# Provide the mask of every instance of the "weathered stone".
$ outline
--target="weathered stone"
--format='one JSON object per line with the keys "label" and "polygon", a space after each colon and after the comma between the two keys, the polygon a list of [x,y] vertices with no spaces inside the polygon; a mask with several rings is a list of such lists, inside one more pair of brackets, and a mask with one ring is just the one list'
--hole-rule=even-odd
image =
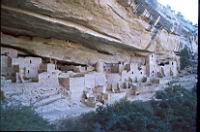
{"label": "weathered stone", "polygon": [[159,84],[160,83],[160,79],[156,78],[151,78],[150,81],[152,83]]}
{"label": "weathered stone", "polygon": [[152,36],[145,29],[145,25],[149,25],[145,21],[141,21],[136,19],[134,14],[133,14],[132,10],[127,10],[122,3],[115,0],[107,1],[102,1],[100,2],[96,0],[92,1],[85,1],[79,0],[75,2],[71,0],[66,2],[64,1],[58,1],[54,0],[50,2],[46,2],[45,0],[38,0],[40,1],[32,0],[28,1],[24,0],[19,1],[16,3],[10,0],[3,0],[1,9],[2,13],[1,27],[3,32],[16,34],[19,35],[23,35],[43,37],[43,38],[50,37],[60,39],[69,40],[73,42],[82,43],[94,49],[112,54],[111,48],[104,48],[111,44],[116,47],[135,49],[147,51],[155,51],[155,48],[159,47],[158,52],[160,52],[163,48],[166,49],[165,55],[167,52],[168,54],[167,50],[173,51],[174,49],[177,50],[177,47],[180,42],[178,37],[174,34],[170,34],[166,38],[167,33],[163,31],[156,37],[157,41],[153,42],[155,44],[150,44]]}
{"label": "weathered stone", "polygon": [[147,77],[143,77],[141,81],[142,82],[147,82]]}
{"label": "weathered stone", "polygon": [[162,72],[157,72],[157,77],[162,78],[164,76],[160,73]]}

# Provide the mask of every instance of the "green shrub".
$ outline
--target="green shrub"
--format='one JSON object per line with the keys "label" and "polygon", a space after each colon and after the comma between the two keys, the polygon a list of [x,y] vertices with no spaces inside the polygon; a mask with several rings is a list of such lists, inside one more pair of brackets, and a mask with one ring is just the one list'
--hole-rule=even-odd
{"label": "green shrub", "polygon": [[57,130],[70,130],[93,131],[142,131],[146,132],[163,131],[180,131],[182,132],[195,131],[196,127],[195,116],[196,118],[196,96],[189,91],[185,89],[178,85],[174,86],[170,85],[166,90],[157,92],[155,96],[162,101],[157,101],[153,100],[145,102],[139,101],[131,102],[124,99],[120,101],[105,107],[98,107],[96,111],[85,114],[82,115],[75,120],[73,119],[69,120],[61,120],[59,123],[59,127],[57,127]]}
{"label": "green shrub", "polygon": [[34,82],[38,82],[38,78],[32,78],[31,81]]}
{"label": "green shrub", "polygon": [[48,124],[48,122],[43,119],[34,112],[32,108],[28,107],[18,107],[1,105],[1,130],[38,130],[42,131],[45,130],[78,131],[131,131],[158,132],[163,131],[176,132],[187,132],[196,130],[196,109],[197,99],[195,94],[191,91],[186,90],[179,85],[168,85],[170,86],[163,91],[158,91],[155,96],[155,97],[161,101],[152,100],[144,102],[138,101],[131,102],[124,99],[120,101],[105,107],[101,106],[97,108],[95,112],[86,113],[76,118],[68,119],[63,119],[57,122],[56,127]]}
{"label": "green shrub", "polygon": [[1,89],[0,98],[0,100],[3,101],[4,101],[5,98],[4,93]]}
{"label": "green shrub", "polygon": [[196,127],[196,121],[195,123],[196,113],[196,107],[197,99],[195,95],[192,92],[185,89],[178,85],[176,85],[168,88],[164,91],[160,91],[156,93],[156,98],[162,99],[162,101],[154,104],[154,107],[156,107],[155,111],[157,116],[166,121],[169,123],[168,128],[172,131],[195,131]]}
{"label": "green shrub", "polygon": [[35,113],[31,107],[19,106],[20,107],[14,106],[6,106],[5,104],[1,104],[1,131],[31,131],[35,130],[40,131],[47,131],[54,130],[53,127],[54,126],[49,125],[47,121],[46,121],[37,114]]}
{"label": "green shrub", "polygon": [[182,51],[181,49],[180,56],[180,66],[181,70],[185,68],[185,67],[192,66],[191,58],[191,54],[189,50],[185,47]]}

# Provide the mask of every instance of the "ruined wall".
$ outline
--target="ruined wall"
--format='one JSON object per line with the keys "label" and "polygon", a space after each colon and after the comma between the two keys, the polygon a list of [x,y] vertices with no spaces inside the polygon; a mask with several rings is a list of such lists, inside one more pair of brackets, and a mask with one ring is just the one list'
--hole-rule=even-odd
{"label": "ruined wall", "polygon": [[42,59],[38,57],[39,58],[33,57],[28,57],[24,58],[21,57],[17,58],[13,58],[12,61],[12,65],[19,65],[19,68],[24,70],[24,76],[27,78],[36,78],[38,77],[38,73],[39,67],[42,62]]}
{"label": "ruined wall", "polygon": [[157,61],[156,63],[157,56],[154,54],[150,54],[147,59],[147,75],[150,76],[154,76],[155,78],[157,71]]}
{"label": "ruined wall", "polygon": [[8,56],[1,56],[1,76],[3,76],[7,78],[9,78],[11,75],[11,71],[10,73],[11,69],[11,58]]}

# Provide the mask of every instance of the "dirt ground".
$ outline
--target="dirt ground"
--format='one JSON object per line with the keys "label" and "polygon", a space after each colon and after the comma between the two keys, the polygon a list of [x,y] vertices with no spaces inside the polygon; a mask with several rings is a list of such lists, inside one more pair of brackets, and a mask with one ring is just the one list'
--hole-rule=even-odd
{"label": "dirt ground", "polygon": [[[77,102],[73,103],[68,101],[70,100],[66,97],[60,98],[59,99],[51,103],[39,106],[40,107],[35,108],[35,111],[44,118],[48,120],[48,121],[52,123],[55,122],[60,119],[64,118],[68,118],[75,117],[88,112],[93,111],[97,108],[91,108],[80,102]],[[126,97],[123,95],[126,95],[127,99],[131,101],[142,100],[142,101],[146,101],[154,99],[154,94],[159,90],[163,90],[168,87],[169,82],[173,85],[177,85],[175,84],[181,85],[185,88],[189,90],[190,90],[196,86],[197,80],[197,75],[195,74],[189,74],[187,75],[180,75],[176,77],[168,78],[170,77],[161,79],[159,84],[141,84],[139,90],[140,91],[139,95],[131,95],[128,91],[127,93],[129,94],[119,94],[112,93],[112,98],[116,98],[116,101],[123,97]],[[20,93],[18,94],[17,95],[18,91],[16,91],[16,94],[12,96],[8,99],[10,104],[11,104],[14,99],[25,103],[26,100],[24,95]],[[7,89],[9,93],[9,91],[13,91],[13,89]],[[57,97],[62,96],[56,94],[55,97]],[[127,90],[131,90],[129,89],[124,89],[124,93]],[[51,99],[50,97],[47,101]]]}

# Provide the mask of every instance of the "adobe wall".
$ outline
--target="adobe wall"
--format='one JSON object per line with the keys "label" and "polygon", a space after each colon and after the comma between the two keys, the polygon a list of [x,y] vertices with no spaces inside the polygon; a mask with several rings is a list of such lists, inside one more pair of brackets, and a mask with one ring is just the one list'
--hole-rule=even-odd
{"label": "adobe wall", "polygon": [[160,72],[162,76],[167,76],[165,77],[172,76],[177,76],[178,75],[178,71],[177,62],[174,60],[170,60],[172,61],[167,61],[169,62],[162,65],[158,66],[158,68],[157,72]]}
{"label": "adobe wall", "polygon": [[157,68],[156,55],[154,54],[150,54],[147,58],[147,68],[146,66],[147,70],[146,68],[147,74],[148,76],[155,77],[157,76]]}
{"label": "adobe wall", "polygon": [[42,72],[44,73],[40,73],[38,76],[38,82],[42,85],[46,87],[50,87],[48,86],[53,87],[59,87],[58,77],[58,73]]}
{"label": "adobe wall", "polygon": [[170,61],[169,63],[171,71],[172,69],[173,75],[173,76],[177,76],[178,72],[177,63],[176,61]]}
{"label": "adobe wall", "polygon": [[20,69],[24,69],[25,70],[24,72],[24,76],[27,78],[36,78],[38,77],[38,73],[39,67],[42,62],[42,59],[38,57],[28,57],[24,58],[21,57],[17,58],[13,58],[12,61],[12,65],[19,65]]}
{"label": "adobe wall", "polygon": [[107,82],[108,82],[107,85],[107,89],[110,90],[112,89],[110,88],[117,89],[118,87],[118,83],[122,82],[121,81],[121,76],[117,73],[108,73],[106,74]]}
{"label": "adobe wall", "polygon": [[97,86],[101,86],[106,87],[107,83],[107,79],[105,73],[95,73],[95,85]]}
{"label": "adobe wall", "polygon": [[104,72],[104,63],[102,61],[98,61],[96,64],[96,71],[101,73]]}
{"label": "adobe wall", "polygon": [[11,58],[7,56],[2,56],[1,54],[1,67],[10,67],[11,65]]}
{"label": "adobe wall", "polygon": [[74,102],[80,102],[80,100],[81,100],[84,88],[84,77],[77,77],[73,78],[68,78],[69,85],[68,88],[69,86],[71,101]]}
{"label": "adobe wall", "polygon": [[95,74],[93,73],[88,73],[90,74],[85,74],[84,79],[84,85],[82,85],[86,87],[84,88],[88,88],[93,89],[95,86],[96,85],[95,80]]}
{"label": "adobe wall", "polygon": [[7,51],[5,55],[4,53],[5,51],[0,54],[2,54],[1,57],[1,61],[0,59],[1,63],[1,76],[2,76],[6,79],[11,79],[12,77],[12,73],[11,60],[12,58],[10,57],[15,55],[9,54]]}

